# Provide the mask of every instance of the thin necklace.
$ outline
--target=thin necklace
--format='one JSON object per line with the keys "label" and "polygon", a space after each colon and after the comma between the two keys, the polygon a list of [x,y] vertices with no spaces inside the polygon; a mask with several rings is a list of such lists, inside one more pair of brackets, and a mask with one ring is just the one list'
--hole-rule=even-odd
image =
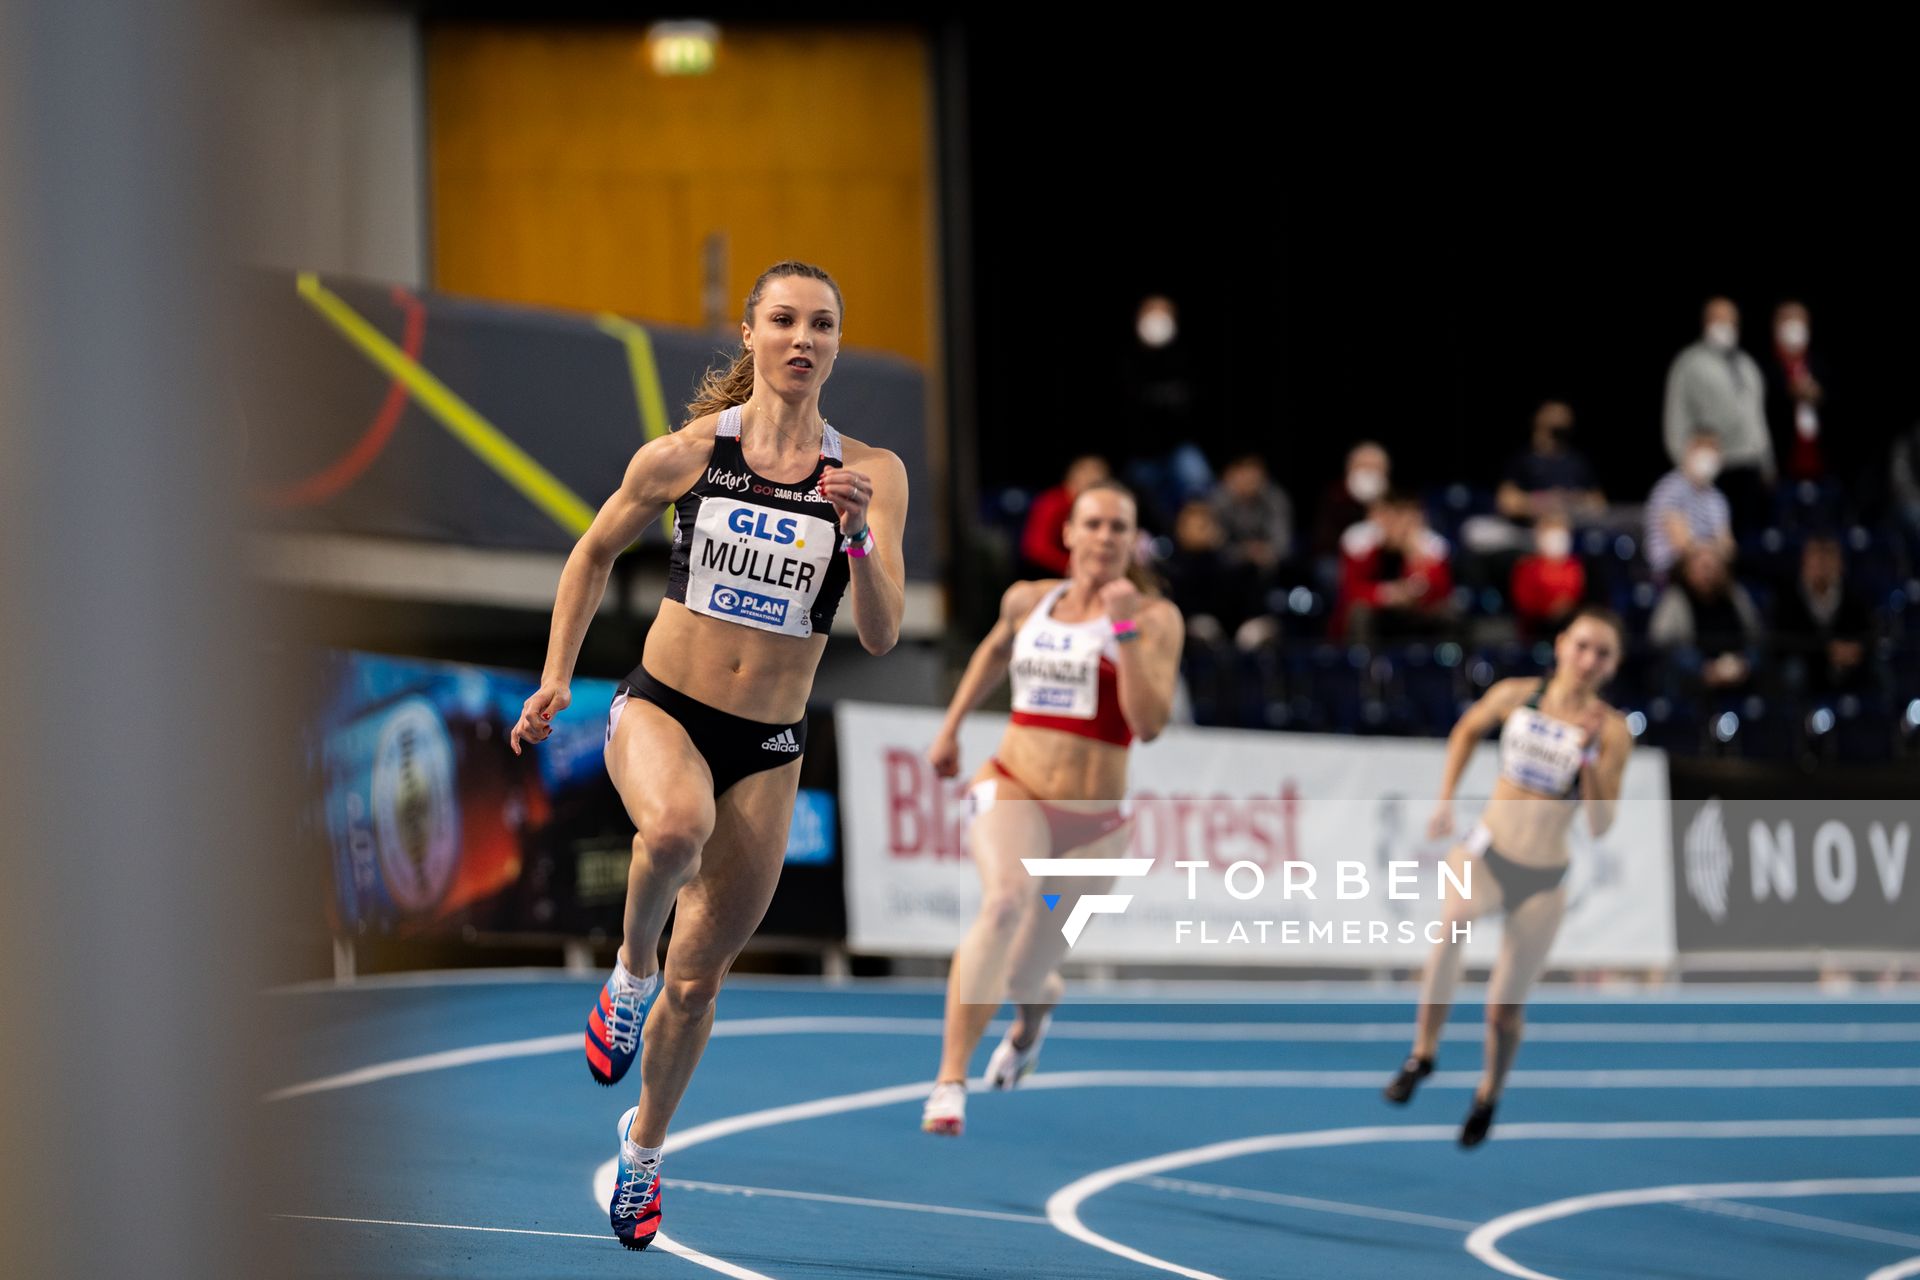
{"label": "thin necklace", "polygon": [[772,430],[776,435],[793,443],[800,443],[810,449],[818,448],[824,439],[824,425],[821,431],[815,433],[810,441],[804,437],[796,437],[784,431],[776,424],[766,421],[763,413],[761,416],[762,424]]}

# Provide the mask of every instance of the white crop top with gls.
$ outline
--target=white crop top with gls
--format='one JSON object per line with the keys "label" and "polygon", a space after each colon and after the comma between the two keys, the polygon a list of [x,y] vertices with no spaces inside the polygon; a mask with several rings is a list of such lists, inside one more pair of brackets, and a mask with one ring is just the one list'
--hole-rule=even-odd
{"label": "white crop top with gls", "polygon": [[1585,729],[1545,714],[1538,706],[1545,687],[1545,681],[1527,703],[1508,714],[1500,736],[1501,776],[1518,786],[1535,793],[1568,799],[1577,791],[1580,771],[1591,756]]}

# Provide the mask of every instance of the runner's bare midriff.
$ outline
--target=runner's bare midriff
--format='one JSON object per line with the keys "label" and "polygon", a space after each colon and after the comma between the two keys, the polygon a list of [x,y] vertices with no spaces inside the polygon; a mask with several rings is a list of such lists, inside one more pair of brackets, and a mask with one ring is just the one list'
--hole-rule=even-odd
{"label": "runner's bare midriff", "polygon": [[1126,793],[1128,748],[1049,728],[1010,724],[996,753],[1006,768],[1041,800],[1121,800]]}
{"label": "runner's bare midriff", "polygon": [[828,638],[823,634],[802,638],[780,635],[699,615],[672,601],[663,601],[646,638],[642,661],[648,673],[667,686],[717,710],[763,723],[793,723],[804,716],[816,669]]}
{"label": "runner's bare midriff", "polygon": [[1503,777],[1496,780],[1482,819],[1490,833],[1492,847],[1510,861],[1524,866],[1548,868],[1568,863],[1567,833],[1580,804],[1563,798],[1546,796],[1517,785]]}

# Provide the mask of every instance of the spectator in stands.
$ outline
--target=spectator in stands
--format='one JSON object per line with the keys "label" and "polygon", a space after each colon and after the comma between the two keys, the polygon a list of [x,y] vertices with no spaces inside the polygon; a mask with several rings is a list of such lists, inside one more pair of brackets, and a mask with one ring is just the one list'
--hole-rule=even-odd
{"label": "spectator in stands", "polygon": [[1373,441],[1362,441],[1349,451],[1343,476],[1327,485],[1316,510],[1310,548],[1316,582],[1327,592],[1338,592],[1342,571],[1342,540],[1347,530],[1368,519],[1390,486],[1391,460],[1384,447]]}
{"label": "spectator in stands", "polygon": [[1511,458],[1496,496],[1497,511],[1511,521],[1532,522],[1549,513],[1559,513],[1573,520],[1600,515],[1607,505],[1587,458],[1569,446],[1575,424],[1572,409],[1561,401],[1546,401],[1535,412],[1530,449]]}
{"label": "spectator in stands", "polygon": [[1030,576],[1042,578],[1065,577],[1068,572],[1068,554],[1064,541],[1064,531],[1075,499],[1080,492],[1090,485],[1110,478],[1110,470],[1105,460],[1097,456],[1087,455],[1075,459],[1069,464],[1062,482],[1036,496],[1029,510],[1021,540],[1021,555]]}
{"label": "spectator in stands", "polygon": [[1742,529],[1758,526],[1768,517],[1768,495],[1777,471],[1765,413],[1765,384],[1758,364],[1739,347],[1739,311],[1729,299],[1716,296],[1705,305],[1703,338],[1679,352],[1671,365],[1666,388],[1664,435],[1668,454],[1677,467],[1682,464],[1696,436],[1703,431],[1717,437],[1723,469],[1721,487],[1729,500],[1735,525]]}
{"label": "spectator in stands", "polygon": [[1670,674],[1682,688],[1696,681],[1711,691],[1731,691],[1745,687],[1752,677],[1754,656],[1762,640],[1761,620],[1748,592],[1732,578],[1720,547],[1698,540],[1685,551],[1676,580],[1665,589],[1649,621],[1649,637],[1653,645],[1667,655]]}
{"label": "spectator in stands", "polygon": [[1802,549],[1800,576],[1793,590],[1783,594],[1775,610],[1773,640],[1789,684],[1817,695],[1859,689],[1866,681],[1865,658],[1874,627],[1868,604],[1845,586],[1840,542],[1828,533],[1809,536]]}
{"label": "spectator in stands", "polygon": [[1728,499],[1714,485],[1722,467],[1718,434],[1704,429],[1695,433],[1683,456],[1681,466],[1663,476],[1649,495],[1646,511],[1645,554],[1649,565],[1657,576],[1664,578],[1684,553],[1697,543],[1713,546],[1730,563],[1735,553]]}
{"label": "spectator in stands", "polygon": [[1573,534],[1567,515],[1560,512],[1543,512],[1535,526],[1535,553],[1521,558],[1513,569],[1510,594],[1522,634],[1526,639],[1547,638],[1557,635],[1585,599],[1587,582],[1584,564],[1573,553]]}
{"label": "spectator in stands", "polygon": [[1775,309],[1773,355],[1768,368],[1767,418],[1776,434],[1776,456],[1786,459],[1785,474],[1794,480],[1819,479],[1830,467],[1823,455],[1822,428],[1825,369],[1810,351],[1810,315],[1804,304],[1789,300]]}
{"label": "spectator in stands", "polygon": [[1339,593],[1330,634],[1363,643],[1402,638],[1429,637],[1444,631],[1452,618],[1450,549],[1445,540],[1428,528],[1420,501],[1408,493],[1393,492],[1380,499],[1372,518],[1352,526],[1342,538],[1342,569]]}
{"label": "spectator in stands", "polygon": [[1906,535],[1909,567],[1920,567],[1920,423],[1915,423],[1897,436],[1891,452],[1889,471],[1890,496],[1893,508]]}
{"label": "spectator in stands", "polygon": [[1257,609],[1253,569],[1229,556],[1226,535],[1213,507],[1205,501],[1192,500],[1180,509],[1174,524],[1174,550],[1159,568],[1168,582],[1170,598],[1177,604],[1186,620],[1188,635],[1196,642],[1213,645],[1224,644]]}
{"label": "spectator in stands", "polygon": [[1257,454],[1249,454],[1232,461],[1221,473],[1219,487],[1211,503],[1226,538],[1225,550],[1230,559],[1248,565],[1263,579],[1270,578],[1279,565],[1290,557],[1293,543],[1292,504],[1286,492],[1271,478],[1265,459]]}
{"label": "spectator in stands", "polygon": [[1340,555],[1342,538],[1351,527],[1369,518],[1377,502],[1388,492],[1391,480],[1391,460],[1385,448],[1371,440],[1354,445],[1348,455],[1343,476],[1326,488],[1317,510],[1311,549],[1314,557],[1336,557]]}

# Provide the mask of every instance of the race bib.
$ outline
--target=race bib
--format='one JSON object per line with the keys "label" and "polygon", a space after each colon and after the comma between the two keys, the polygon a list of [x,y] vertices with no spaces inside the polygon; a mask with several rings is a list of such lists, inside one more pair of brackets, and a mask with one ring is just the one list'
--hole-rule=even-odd
{"label": "race bib", "polygon": [[701,502],[689,550],[686,606],[695,612],[777,633],[802,637],[813,635],[810,613],[837,545],[838,530],[832,522],[813,516],[771,509],[728,498],[708,497]]}
{"label": "race bib", "polygon": [[1585,736],[1581,730],[1550,717],[1534,708],[1522,707],[1511,714],[1500,738],[1504,771],[1511,781],[1530,790],[1553,796],[1565,791],[1581,767]]}
{"label": "race bib", "polygon": [[1024,634],[1017,645],[1011,668],[1015,711],[1089,720],[1095,719],[1098,707],[1098,672],[1105,638],[1087,630],[1062,627],[1042,627]]}

